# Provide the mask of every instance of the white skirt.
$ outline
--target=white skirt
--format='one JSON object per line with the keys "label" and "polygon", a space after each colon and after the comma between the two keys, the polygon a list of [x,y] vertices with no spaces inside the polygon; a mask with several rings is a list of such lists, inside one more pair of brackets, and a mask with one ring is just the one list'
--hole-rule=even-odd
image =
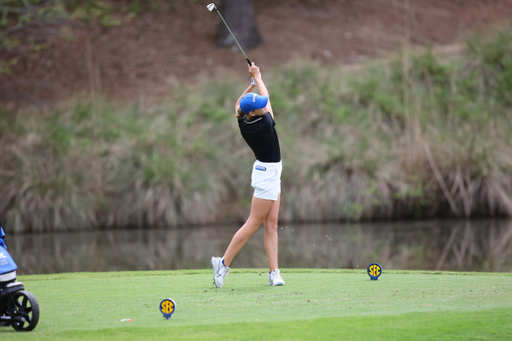
{"label": "white skirt", "polygon": [[274,163],[267,163],[256,160],[253,165],[251,179],[251,185],[254,189],[254,196],[261,199],[274,201],[278,199],[278,196],[281,192],[281,183],[282,161]]}

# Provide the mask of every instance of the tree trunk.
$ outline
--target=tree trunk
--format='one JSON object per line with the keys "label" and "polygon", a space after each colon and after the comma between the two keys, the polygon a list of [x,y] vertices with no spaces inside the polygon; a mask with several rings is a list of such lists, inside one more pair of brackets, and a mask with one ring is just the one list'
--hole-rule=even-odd
{"label": "tree trunk", "polygon": [[[263,41],[258,32],[254,16],[254,12],[252,0],[223,0],[222,5],[218,8],[224,19],[235,36],[241,46],[246,53],[251,49],[263,43]],[[240,51],[235,41],[226,26],[221,20],[219,28],[219,34],[217,43],[217,47],[229,47],[235,51]]]}

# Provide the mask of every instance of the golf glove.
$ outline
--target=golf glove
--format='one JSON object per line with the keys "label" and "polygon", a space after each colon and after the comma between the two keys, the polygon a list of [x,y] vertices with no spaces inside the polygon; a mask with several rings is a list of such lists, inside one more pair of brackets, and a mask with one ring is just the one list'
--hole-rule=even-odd
{"label": "golf glove", "polygon": [[[256,85],[257,85],[257,84],[254,79],[255,78],[251,77],[251,84]],[[261,78],[261,73],[260,76]]]}

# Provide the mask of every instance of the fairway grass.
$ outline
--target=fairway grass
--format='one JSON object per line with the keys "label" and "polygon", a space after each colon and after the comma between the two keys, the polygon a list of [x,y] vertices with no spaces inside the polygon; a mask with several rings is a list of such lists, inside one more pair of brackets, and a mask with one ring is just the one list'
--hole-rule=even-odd
{"label": "fairway grass", "polygon": [[[17,333],[11,328],[0,328],[0,339],[45,340],[77,339],[90,340],[146,340],[161,339],[220,340],[309,340],[336,339],[359,340],[422,339],[471,340],[512,340],[512,273],[460,273],[413,271],[387,271],[376,281],[371,281],[364,270],[283,269],[282,274],[287,285],[280,287],[267,287],[267,272],[262,269],[233,270],[223,289],[211,289],[212,275],[210,270],[87,273],[73,273],[49,275],[20,276],[19,280],[38,298],[41,312],[39,324],[32,333]],[[172,298],[176,303],[176,313],[167,321],[159,311],[159,303],[165,298]]]}

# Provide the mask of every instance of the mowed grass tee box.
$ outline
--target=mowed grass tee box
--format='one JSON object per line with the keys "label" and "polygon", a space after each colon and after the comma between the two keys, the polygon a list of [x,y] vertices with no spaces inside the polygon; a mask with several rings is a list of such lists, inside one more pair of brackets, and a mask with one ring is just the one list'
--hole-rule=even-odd
{"label": "mowed grass tee box", "polygon": [[[512,319],[512,273],[460,273],[413,271],[384,271],[378,280],[371,280],[364,270],[283,269],[282,275],[287,285],[280,287],[267,286],[267,271],[263,269],[239,269],[231,272],[223,289],[210,289],[213,281],[211,270],[80,273],[48,275],[20,276],[19,280],[37,297],[41,311],[40,323],[31,333],[17,333],[11,328],[0,328],[1,339],[46,340],[74,339],[143,340],[165,339],[218,340],[296,340],[349,339],[353,340],[426,339],[467,340],[471,339],[508,340],[512,338],[510,323]],[[165,319],[159,309],[159,303],[166,298],[174,299],[177,307],[171,318]]]}

